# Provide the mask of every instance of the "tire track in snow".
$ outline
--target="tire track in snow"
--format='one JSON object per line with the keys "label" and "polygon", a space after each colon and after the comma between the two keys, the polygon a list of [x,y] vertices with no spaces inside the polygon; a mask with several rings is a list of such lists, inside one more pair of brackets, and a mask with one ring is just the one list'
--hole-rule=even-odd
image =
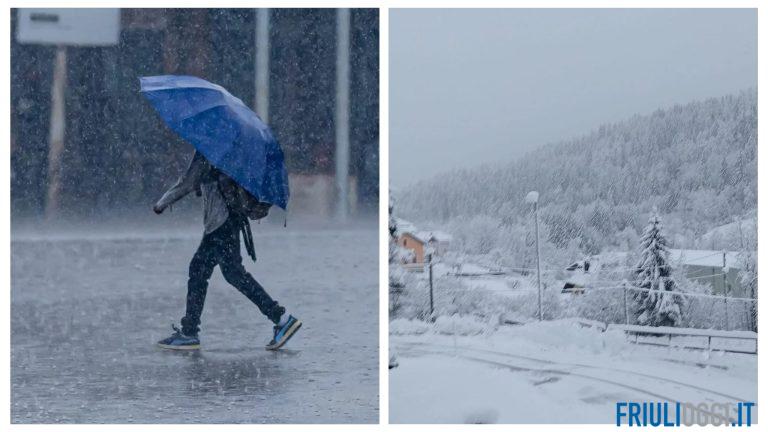
{"label": "tire track in snow", "polygon": [[[479,363],[504,368],[516,372],[543,372],[563,376],[572,376],[594,381],[605,383],[622,388],[647,395],[655,398],[673,403],[678,403],[682,404],[686,403],[675,398],[638,387],[608,379],[593,376],[555,369],[545,369],[525,367],[466,355],[459,355],[442,351],[433,351],[421,350],[422,353],[429,354],[451,354],[452,356]],[[713,417],[721,418],[722,414],[703,409],[696,407],[697,410]],[[545,363],[556,363],[546,360],[541,360]],[[727,419],[726,422],[729,423],[734,419]],[[458,348],[464,350],[466,349]]]}
{"label": "tire track in snow", "polygon": [[[560,362],[532,357],[485,349],[460,347],[428,343],[405,342],[400,344],[419,347],[424,346],[454,350],[477,352],[482,352],[503,357],[519,359],[556,366],[577,367],[598,370],[608,370],[648,378],[689,388],[697,391],[704,392],[723,397],[735,402],[743,402],[749,399],[731,395],[707,388],[659,376],[616,368],[596,366],[587,364]],[[604,382],[635,390],[670,401],[680,402],[674,398],[663,397],[653,392],[616,381],[560,369],[548,369],[532,368],[516,365],[511,365],[477,357],[459,356],[469,360],[485,362],[517,371],[546,372],[561,375],[570,375]],[[449,351],[432,352],[423,351],[434,354],[455,354]]]}

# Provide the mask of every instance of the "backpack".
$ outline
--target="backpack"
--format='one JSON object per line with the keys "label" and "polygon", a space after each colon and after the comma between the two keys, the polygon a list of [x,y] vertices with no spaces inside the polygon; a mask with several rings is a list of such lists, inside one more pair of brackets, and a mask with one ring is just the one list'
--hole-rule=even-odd
{"label": "backpack", "polygon": [[260,201],[229,177],[218,171],[217,184],[219,191],[223,198],[229,212],[233,214],[238,221],[239,227],[243,235],[243,239],[248,255],[256,262],[256,257],[252,234],[249,219],[257,221],[267,216],[271,205]]}
{"label": "backpack", "polygon": [[260,220],[267,216],[272,205],[268,203],[262,202],[229,177],[220,172],[218,182],[219,190],[223,197],[228,210],[238,215],[246,217],[251,220]]}

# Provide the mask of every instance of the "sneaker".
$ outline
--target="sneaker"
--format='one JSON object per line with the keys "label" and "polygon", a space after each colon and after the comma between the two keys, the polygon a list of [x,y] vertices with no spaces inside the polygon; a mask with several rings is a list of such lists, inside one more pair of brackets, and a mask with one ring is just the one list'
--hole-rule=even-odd
{"label": "sneaker", "polygon": [[290,314],[287,323],[281,326],[279,325],[274,326],[274,336],[273,338],[266,347],[267,350],[276,350],[282,347],[295,333],[301,326],[303,323],[291,315]]}
{"label": "sneaker", "polygon": [[200,348],[200,342],[198,336],[188,336],[183,334],[181,330],[174,325],[171,326],[175,333],[169,337],[159,341],[157,344],[161,348],[177,350],[196,350]]}

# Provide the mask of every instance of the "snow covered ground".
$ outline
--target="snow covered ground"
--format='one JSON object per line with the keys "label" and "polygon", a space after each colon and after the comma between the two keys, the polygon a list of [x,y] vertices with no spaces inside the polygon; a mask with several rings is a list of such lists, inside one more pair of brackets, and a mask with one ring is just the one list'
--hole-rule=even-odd
{"label": "snow covered ground", "polygon": [[679,401],[683,403],[757,401],[757,356],[751,355],[712,353],[635,345],[627,342],[623,332],[582,327],[574,319],[495,328],[472,318],[440,317],[433,325],[418,321],[396,320],[390,324],[390,347],[396,354],[399,366],[390,371],[390,421],[394,423],[615,423],[616,401]]}
{"label": "snow covered ground", "polygon": [[183,316],[188,262],[198,244],[202,227],[196,226],[183,235],[175,231],[171,237],[114,234],[110,236],[48,233],[44,236],[12,233],[12,392],[11,417],[13,423],[241,423],[377,423],[378,419],[378,232],[374,221],[347,230],[287,228],[253,225],[258,263],[245,259],[246,266],[271,294],[304,322],[303,328],[284,350],[269,353],[262,348],[271,336],[272,326],[247,299],[224,281],[218,270],[214,273],[202,319],[202,351],[195,353],[168,352],[155,347],[155,341],[170,334],[170,324]]}

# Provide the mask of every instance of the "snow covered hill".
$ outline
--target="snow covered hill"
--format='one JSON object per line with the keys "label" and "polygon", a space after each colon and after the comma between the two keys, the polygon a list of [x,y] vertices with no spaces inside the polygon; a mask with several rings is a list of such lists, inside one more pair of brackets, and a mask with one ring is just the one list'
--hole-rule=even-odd
{"label": "snow covered hill", "polygon": [[447,172],[432,179],[418,183],[398,193],[398,214],[417,222],[428,221],[465,226],[478,225],[476,231],[524,224],[530,208],[522,202],[529,190],[538,190],[541,194],[540,208],[546,238],[557,247],[565,247],[574,241],[584,253],[596,253],[610,246],[623,248],[636,245],[637,235],[653,207],[657,207],[673,237],[674,247],[693,247],[696,240],[708,231],[754,211],[756,207],[757,96],[753,89],[738,94],[676,106],[614,124],[604,125],[585,136],[542,147],[510,163]]}

